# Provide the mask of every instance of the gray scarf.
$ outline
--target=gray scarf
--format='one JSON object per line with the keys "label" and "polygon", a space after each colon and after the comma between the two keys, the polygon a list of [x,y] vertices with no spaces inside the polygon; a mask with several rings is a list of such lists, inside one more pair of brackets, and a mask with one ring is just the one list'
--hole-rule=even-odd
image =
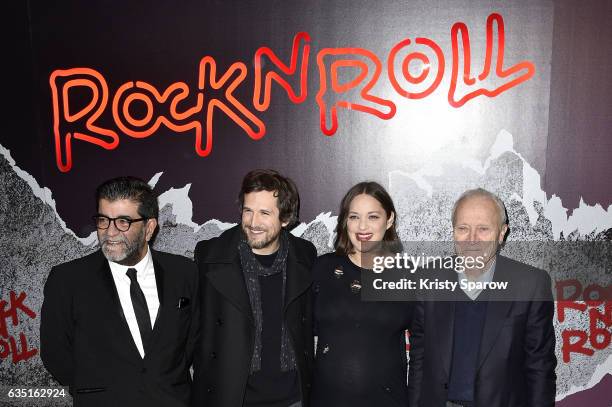
{"label": "gray scarf", "polygon": [[[263,322],[261,291],[259,277],[263,277],[272,275],[282,273],[282,291],[281,296],[283,305],[285,302],[285,290],[286,284],[288,248],[288,233],[283,228],[280,235],[280,246],[275,259],[271,267],[267,268],[263,267],[253,253],[243,232],[239,246],[239,250],[241,265],[246,284],[255,323],[254,346],[250,370],[251,374],[261,369],[262,335],[262,320]],[[286,323],[282,317],[280,363],[280,367],[283,372],[295,370],[296,366],[295,354],[290,342]]]}

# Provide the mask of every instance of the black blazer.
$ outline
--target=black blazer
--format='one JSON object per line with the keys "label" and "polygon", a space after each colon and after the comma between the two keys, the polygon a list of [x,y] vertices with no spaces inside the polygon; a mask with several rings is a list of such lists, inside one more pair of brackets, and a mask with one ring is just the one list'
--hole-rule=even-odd
{"label": "black blazer", "polygon": [[[190,395],[190,382],[189,367],[198,329],[199,316],[197,271],[194,263],[185,257],[152,251],[152,255],[160,305],[152,336],[151,349],[142,360],[133,340],[123,313],[110,268],[100,250],[85,257],[54,267],[45,284],[40,327],[41,357],[46,368],[62,385],[69,386],[76,406],[159,406],[170,407],[187,406]],[[177,307],[181,298],[181,308]]]}
{"label": "black blazer", "polygon": [[[508,290],[495,292],[496,299],[488,303],[479,354],[475,382],[474,407],[485,407],[554,406],[556,391],[556,376],[555,335],[553,327],[554,304],[552,298],[550,277],[543,271],[501,256],[497,256],[493,281],[511,281]],[[410,339],[409,386],[410,407],[444,407],[447,395],[453,348],[454,303],[450,297],[439,301],[432,301],[431,293],[424,293],[423,301],[417,302]],[[453,281],[458,281],[450,269],[445,277]],[[424,270],[422,277],[428,278]]]}
{"label": "black blazer", "polygon": [[[202,317],[201,322],[202,336],[196,347],[194,359],[194,377],[192,392],[192,406],[221,407],[242,407],[248,378],[253,348],[254,323],[248,294],[240,264],[238,246],[241,231],[239,225],[226,231],[219,237],[199,242],[195,250],[195,257],[200,273]],[[289,242],[284,317],[295,352],[304,406],[308,405],[314,349],[312,327],[311,267],[316,257],[316,250],[312,243],[289,234]]]}

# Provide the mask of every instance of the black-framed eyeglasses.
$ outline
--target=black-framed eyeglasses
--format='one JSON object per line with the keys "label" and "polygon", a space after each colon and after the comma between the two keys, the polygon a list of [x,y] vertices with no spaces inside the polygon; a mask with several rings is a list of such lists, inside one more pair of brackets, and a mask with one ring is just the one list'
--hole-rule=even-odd
{"label": "black-framed eyeglasses", "polygon": [[133,219],[126,217],[109,218],[109,217],[102,215],[96,215],[92,217],[95,225],[97,229],[105,230],[109,228],[112,221],[114,224],[116,229],[122,232],[128,231],[132,223],[136,222],[145,221],[149,218],[143,218]]}

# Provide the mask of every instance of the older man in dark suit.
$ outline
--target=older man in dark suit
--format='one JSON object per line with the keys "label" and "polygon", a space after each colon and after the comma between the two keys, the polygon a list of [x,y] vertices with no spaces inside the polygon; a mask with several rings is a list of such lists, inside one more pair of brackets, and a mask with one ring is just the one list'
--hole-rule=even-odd
{"label": "older man in dark suit", "polygon": [[[508,230],[504,204],[497,196],[483,189],[476,189],[465,192],[455,204],[452,220],[457,259],[473,259],[461,274],[456,269],[444,270],[422,270],[422,276],[458,283],[453,290],[422,292],[422,301],[417,303],[410,339],[409,396],[411,406],[438,407],[517,407],[554,406],[556,390],[555,381],[555,336],[552,323],[554,310],[550,278],[546,272],[498,255],[498,249]],[[485,284],[493,282],[508,282],[506,289],[499,289],[500,285]]]}
{"label": "older man in dark suit", "polygon": [[186,406],[190,397],[190,366],[193,349],[198,333],[199,312],[197,271],[194,263],[187,258],[151,250],[148,244],[157,226],[158,206],[156,195],[144,181],[131,177],[121,177],[106,182],[97,188],[97,213],[94,218],[101,250],[85,257],[54,267],[46,282],[41,317],[41,357],[47,370],[63,385],[69,386],[76,406],[154,406],[173,407]]}

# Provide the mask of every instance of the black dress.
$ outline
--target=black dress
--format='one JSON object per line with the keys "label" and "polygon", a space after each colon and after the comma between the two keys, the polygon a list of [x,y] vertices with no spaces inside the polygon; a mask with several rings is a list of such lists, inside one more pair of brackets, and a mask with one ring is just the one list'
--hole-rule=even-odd
{"label": "black dress", "polygon": [[313,269],[314,287],[314,328],[317,341],[311,403],[311,407],[364,407],[407,406],[407,361],[405,335],[412,318],[413,302],[362,302],[357,284],[361,281],[361,269],[355,265],[345,256],[327,254],[318,258]]}

